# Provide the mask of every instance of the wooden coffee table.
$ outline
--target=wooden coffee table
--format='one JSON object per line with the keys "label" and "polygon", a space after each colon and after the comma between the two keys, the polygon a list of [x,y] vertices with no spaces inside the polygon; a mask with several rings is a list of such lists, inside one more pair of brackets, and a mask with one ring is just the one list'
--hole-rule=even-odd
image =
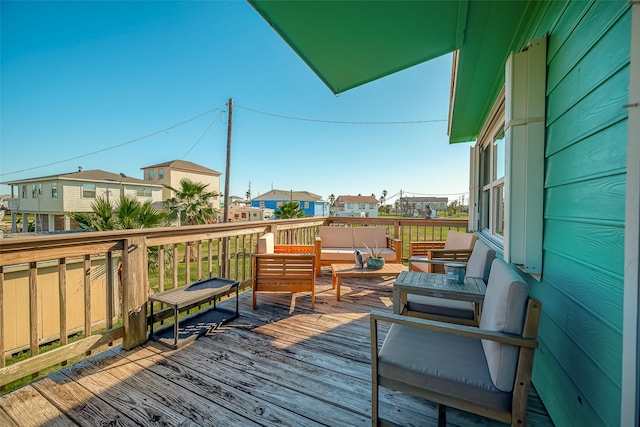
{"label": "wooden coffee table", "polygon": [[407,267],[402,264],[396,263],[385,263],[382,269],[377,270],[369,269],[365,267],[361,269],[356,269],[353,263],[351,264],[331,264],[332,276],[332,287],[336,289],[336,300],[340,301],[340,293],[341,279],[345,277],[369,277],[398,276],[402,271],[407,271]]}

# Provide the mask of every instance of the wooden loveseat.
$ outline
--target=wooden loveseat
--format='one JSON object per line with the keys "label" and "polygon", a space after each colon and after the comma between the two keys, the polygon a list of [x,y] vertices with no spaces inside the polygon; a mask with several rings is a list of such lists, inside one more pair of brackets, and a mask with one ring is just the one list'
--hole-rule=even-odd
{"label": "wooden loveseat", "polygon": [[321,273],[319,266],[340,263],[355,263],[354,253],[356,248],[366,257],[369,252],[368,247],[373,250],[377,248],[382,251],[382,257],[389,263],[402,263],[402,241],[394,237],[387,235],[387,229],[380,227],[343,227],[321,226],[315,241],[316,249],[316,255],[318,259],[318,267],[316,271],[318,277]]}

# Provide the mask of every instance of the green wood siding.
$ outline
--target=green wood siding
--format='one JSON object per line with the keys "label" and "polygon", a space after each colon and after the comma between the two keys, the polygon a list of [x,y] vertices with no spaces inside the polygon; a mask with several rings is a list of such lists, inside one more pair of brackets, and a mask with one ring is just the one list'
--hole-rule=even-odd
{"label": "green wood siding", "polygon": [[585,425],[618,426],[620,422],[622,363],[622,331],[624,231],[626,177],[627,111],[621,106],[628,102],[631,15],[628,1],[597,1],[550,2],[535,19],[531,39],[548,34],[547,108],[547,126],[545,152],[544,264],[542,282],[529,280],[531,294],[544,302],[540,328],[540,347],[536,355],[533,380],[556,425]]}

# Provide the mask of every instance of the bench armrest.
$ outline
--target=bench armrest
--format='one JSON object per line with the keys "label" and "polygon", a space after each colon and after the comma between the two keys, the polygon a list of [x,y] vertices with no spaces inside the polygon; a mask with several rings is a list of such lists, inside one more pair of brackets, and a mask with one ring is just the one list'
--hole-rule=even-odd
{"label": "bench armrest", "polygon": [[[537,339],[529,338],[524,338],[520,335],[510,334],[486,330],[471,326],[450,323],[430,320],[407,316],[376,311],[370,312],[370,322],[372,330],[377,327],[377,322],[380,321],[390,323],[395,323],[407,326],[447,333],[478,339],[484,339],[526,348],[537,348],[538,344]],[[372,338],[372,347],[374,342]]]}

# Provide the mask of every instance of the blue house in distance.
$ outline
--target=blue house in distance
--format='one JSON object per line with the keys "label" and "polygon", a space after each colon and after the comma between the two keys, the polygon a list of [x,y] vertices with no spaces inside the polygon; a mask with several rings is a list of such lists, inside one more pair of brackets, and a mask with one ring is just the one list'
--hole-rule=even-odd
{"label": "blue house in distance", "polygon": [[321,196],[311,193],[307,191],[279,190],[274,189],[252,199],[251,206],[256,207],[268,208],[278,210],[282,203],[291,201],[298,202],[306,215],[311,216],[322,216],[329,215],[329,203],[322,200]]}

